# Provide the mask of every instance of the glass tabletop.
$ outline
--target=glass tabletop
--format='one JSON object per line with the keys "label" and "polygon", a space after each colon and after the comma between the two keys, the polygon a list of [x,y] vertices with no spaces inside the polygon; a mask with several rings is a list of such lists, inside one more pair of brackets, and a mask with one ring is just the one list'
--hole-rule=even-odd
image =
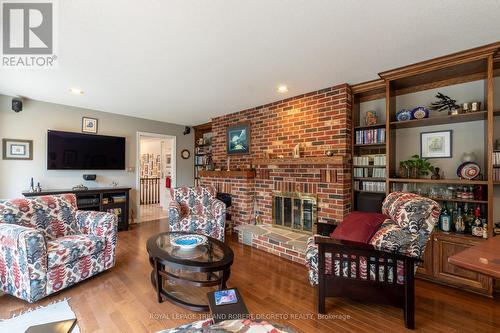
{"label": "glass tabletop", "polygon": [[183,249],[173,244],[174,239],[182,235],[189,235],[189,233],[168,232],[170,233],[163,233],[158,235],[155,241],[155,245],[164,253],[163,259],[174,259],[175,261],[179,261],[197,263],[216,263],[221,261],[228,255],[227,246],[223,243],[210,237],[207,237],[207,242],[192,249]]}

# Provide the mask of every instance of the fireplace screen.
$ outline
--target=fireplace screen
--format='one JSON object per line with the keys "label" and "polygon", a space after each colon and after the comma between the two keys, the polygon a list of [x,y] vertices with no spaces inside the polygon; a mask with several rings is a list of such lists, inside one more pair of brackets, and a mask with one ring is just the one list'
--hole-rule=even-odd
{"label": "fireplace screen", "polygon": [[273,225],[280,227],[303,232],[311,233],[316,222],[316,199],[314,196],[300,193],[294,193],[274,192],[273,195],[272,207],[273,217]]}

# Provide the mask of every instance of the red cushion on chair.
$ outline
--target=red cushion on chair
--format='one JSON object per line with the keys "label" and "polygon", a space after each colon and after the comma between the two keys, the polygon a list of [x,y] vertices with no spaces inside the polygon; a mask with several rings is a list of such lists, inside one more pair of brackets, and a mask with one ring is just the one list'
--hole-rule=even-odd
{"label": "red cushion on chair", "polygon": [[331,234],[331,238],[342,240],[361,242],[367,244],[371,238],[379,228],[380,226],[388,217],[384,214],[368,212],[350,212]]}

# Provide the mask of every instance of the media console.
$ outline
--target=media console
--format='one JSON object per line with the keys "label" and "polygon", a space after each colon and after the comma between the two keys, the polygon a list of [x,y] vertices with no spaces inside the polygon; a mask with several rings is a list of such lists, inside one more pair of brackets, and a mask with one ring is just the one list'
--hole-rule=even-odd
{"label": "media console", "polygon": [[46,195],[52,195],[68,193],[76,194],[78,210],[88,210],[108,212],[116,214],[118,217],[118,231],[128,230],[129,210],[129,192],[131,188],[125,187],[113,187],[103,188],[90,188],[86,190],[61,189],[55,190],[45,190],[41,192],[23,192],[22,194],[26,197],[30,197]]}

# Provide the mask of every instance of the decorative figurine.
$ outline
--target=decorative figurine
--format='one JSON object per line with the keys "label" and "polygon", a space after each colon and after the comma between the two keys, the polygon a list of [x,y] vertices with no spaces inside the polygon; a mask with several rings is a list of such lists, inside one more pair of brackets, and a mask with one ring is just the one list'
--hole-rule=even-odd
{"label": "decorative figurine", "polygon": [[34,184],[34,180],[33,177],[31,177],[30,184],[29,192],[31,193],[35,192]]}
{"label": "decorative figurine", "polygon": [[35,190],[36,193],[40,193],[42,190],[40,183],[41,182],[38,182],[36,187]]}
{"label": "decorative figurine", "polygon": [[430,108],[431,110],[440,112],[443,111],[448,110],[448,114],[452,114],[452,110],[453,110],[460,107],[456,104],[456,100],[452,99],[449,97],[439,92],[438,93],[435,97],[439,100],[438,101],[431,103]]}
{"label": "decorative figurine", "polygon": [[440,175],[440,169],[439,167],[435,167],[433,171],[432,172],[431,179],[435,180],[439,180],[441,178]]}
{"label": "decorative figurine", "polygon": [[376,111],[367,111],[365,115],[365,126],[369,126],[376,125],[378,120],[378,116]]}

